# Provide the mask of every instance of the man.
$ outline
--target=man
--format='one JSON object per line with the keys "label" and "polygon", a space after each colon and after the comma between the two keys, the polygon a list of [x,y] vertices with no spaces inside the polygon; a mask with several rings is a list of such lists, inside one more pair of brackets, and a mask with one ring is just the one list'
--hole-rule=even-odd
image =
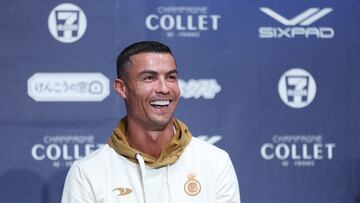
{"label": "man", "polygon": [[186,125],[173,117],[180,95],[180,90],[178,84],[178,74],[175,61],[171,51],[167,46],[158,42],[148,41],[143,41],[131,45],[123,50],[117,58],[117,78],[113,84],[116,93],[122,97],[125,103],[127,115],[120,122],[109,139],[107,144],[88,156],[75,162],[69,171],[65,184],[61,203],[129,202],[162,203],[188,202],[209,203],[240,203],[240,198],[237,179],[231,160],[226,152],[192,136]]}

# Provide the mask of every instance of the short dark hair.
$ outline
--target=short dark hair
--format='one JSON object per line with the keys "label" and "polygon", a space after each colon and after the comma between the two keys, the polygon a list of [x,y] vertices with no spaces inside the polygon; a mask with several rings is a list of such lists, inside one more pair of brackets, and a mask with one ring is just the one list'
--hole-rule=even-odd
{"label": "short dark hair", "polygon": [[172,55],[173,55],[171,49],[167,46],[159,42],[153,41],[141,41],[130,45],[123,50],[118,56],[116,65],[117,69],[117,78],[119,78],[126,79],[122,76],[126,76],[126,72],[125,67],[126,69],[127,64],[130,60],[130,57],[137,54],[144,53],[168,53]]}

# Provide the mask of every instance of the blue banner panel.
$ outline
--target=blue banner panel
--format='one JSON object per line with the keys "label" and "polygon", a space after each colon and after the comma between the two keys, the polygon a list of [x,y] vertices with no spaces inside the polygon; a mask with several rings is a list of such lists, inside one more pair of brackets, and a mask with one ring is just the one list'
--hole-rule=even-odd
{"label": "blue banner panel", "polygon": [[106,142],[116,124],[126,114],[123,100],[113,90],[112,83],[116,76],[116,57],[126,46],[137,41],[152,40],[163,42],[172,48],[178,68],[181,97],[176,116],[187,124],[193,135],[225,150],[230,154],[238,176],[242,203],[360,203],[360,37],[360,4],[357,0],[335,1],[266,0],[260,1],[189,1],[126,1],[120,0],[98,1],[50,1],[42,2],[13,0],[0,2],[0,73],[2,77],[0,84],[1,99],[0,104],[0,202],[56,203],[60,201],[66,174],[73,162],[96,150]]}

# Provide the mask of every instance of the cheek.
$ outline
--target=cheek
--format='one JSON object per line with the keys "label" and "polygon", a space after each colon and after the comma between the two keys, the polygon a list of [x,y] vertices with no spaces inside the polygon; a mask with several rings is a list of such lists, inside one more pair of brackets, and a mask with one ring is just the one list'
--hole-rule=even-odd
{"label": "cheek", "polygon": [[173,87],[173,91],[179,98],[180,93],[180,89],[178,85],[179,84],[175,84]]}
{"label": "cheek", "polygon": [[138,104],[142,97],[141,94],[141,89],[129,89],[128,92],[128,97],[127,97],[129,102],[133,104]]}
{"label": "cheek", "polygon": [[148,86],[144,85],[134,90],[134,94],[136,94],[137,99],[142,100],[146,100],[150,95],[151,97],[152,88]]}

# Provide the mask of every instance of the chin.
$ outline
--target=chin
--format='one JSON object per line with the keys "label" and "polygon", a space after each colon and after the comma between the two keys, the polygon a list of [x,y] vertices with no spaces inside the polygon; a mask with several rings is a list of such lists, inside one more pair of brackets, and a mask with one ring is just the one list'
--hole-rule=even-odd
{"label": "chin", "polygon": [[164,128],[172,121],[172,117],[168,117],[170,118],[155,119],[152,119],[151,122],[154,126],[156,126],[160,128]]}

